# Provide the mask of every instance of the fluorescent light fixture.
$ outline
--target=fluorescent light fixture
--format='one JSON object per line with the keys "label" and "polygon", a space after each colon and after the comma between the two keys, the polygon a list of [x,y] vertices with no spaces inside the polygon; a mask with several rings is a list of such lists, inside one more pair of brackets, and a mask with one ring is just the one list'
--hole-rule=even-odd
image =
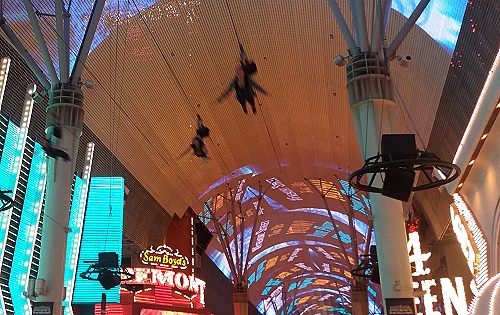
{"label": "fluorescent light fixture", "polygon": [[42,148],[38,143],[34,143],[33,152],[24,200],[22,206],[21,216],[18,229],[18,234],[15,243],[14,253],[9,280],[9,286],[15,315],[16,314],[31,314],[31,307],[29,297],[25,295],[28,285],[28,276],[30,272],[33,256],[35,250],[36,236],[39,225],[44,193],[46,178],[46,161],[44,152]]}
{"label": "fluorescent light fixture", "polygon": [[10,58],[4,58],[1,60],[0,79],[0,110],[3,99],[6,84],[11,61]]}
{"label": "fluorescent light fixture", "polygon": [[[0,189],[13,191],[7,194],[14,200],[16,193],[26,141],[32,110],[33,101],[28,91],[37,89],[34,83],[27,86],[25,97],[23,104],[26,104],[21,118],[22,124],[20,128],[9,122],[8,132],[14,133],[10,139],[6,139],[6,144],[8,140],[11,145],[4,145],[4,149],[2,153],[2,161],[6,162],[5,168],[0,167],[0,174],[5,175],[5,179],[0,181]],[[0,265],[4,266],[4,261],[6,245],[12,214],[12,209],[0,213],[0,220],[1,224],[0,233]],[[3,315],[6,308],[3,291],[8,288],[1,287],[0,294],[0,315]]]}

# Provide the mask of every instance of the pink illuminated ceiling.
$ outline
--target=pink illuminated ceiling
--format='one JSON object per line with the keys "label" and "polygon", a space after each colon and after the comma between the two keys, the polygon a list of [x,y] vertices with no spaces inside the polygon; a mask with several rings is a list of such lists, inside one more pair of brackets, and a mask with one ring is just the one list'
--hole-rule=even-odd
{"label": "pink illuminated ceiling", "polygon": [[[295,307],[294,311],[310,310],[325,313],[333,308],[341,308],[349,303],[346,294],[356,250],[364,254],[369,236],[369,202],[364,194],[350,190],[346,182],[349,173],[361,167],[362,160],[351,118],[346,87],[345,68],[338,67],[331,61],[334,56],[346,53],[347,48],[327,1],[269,1],[201,0],[179,1],[108,1],[82,79],[94,81],[94,89],[85,89],[85,123],[120,161],[140,182],[168,213],[182,215],[190,205],[213,231],[207,212],[211,208],[223,223],[231,209],[231,193],[240,192],[241,211],[247,223],[244,235],[250,237],[243,248],[249,253],[247,266],[251,301],[271,314],[284,307]],[[392,77],[398,93],[398,131],[402,133],[418,133],[425,144],[428,140],[450,63],[459,64],[460,55],[451,55],[453,40],[445,30],[457,27],[459,5],[439,2],[443,5],[425,13],[422,20],[429,28],[414,27],[397,52],[411,55],[413,62],[409,68],[402,68],[395,62],[391,64]],[[233,94],[219,104],[217,98],[230,81],[238,64],[238,38],[249,56],[257,63],[258,72],[254,79],[270,93],[257,95],[257,114],[244,114]],[[13,29],[32,52],[38,48],[20,1],[10,1],[5,4],[5,14]],[[189,146],[196,130],[196,114],[200,114],[212,133],[206,143],[210,158],[206,163],[192,155]],[[389,21],[387,40],[392,40],[418,1],[393,1],[393,10]],[[73,47],[80,41],[91,9],[88,1],[73,1],[72,22]],[[42,17],[39,24],[49,40],[49,48],[56,63],[53,21],[48,17]],[[227,274],[221,247],[214,237],[208,252]],[[37,8],[50,11],[53,6],[49,0],[32,1]],[[263,192],[262,215],[255,215],[258,191]],[[351,26],[348,1],[340,0],[339,4]],[[380,305],[379,290],[374,284],[370,292],[371,299]],[[366,8],[369,26],[374,12],[371,5]],[[73,62],[77,49],[72,47],[69,59]],[[436,14],[448,23],[434,23]],[[41,63],[41,54],[34,52],[34,59]],[[227,223],[226,228],[234,228],[234,223]],[[255,221],[256,230],[248,229]]]}

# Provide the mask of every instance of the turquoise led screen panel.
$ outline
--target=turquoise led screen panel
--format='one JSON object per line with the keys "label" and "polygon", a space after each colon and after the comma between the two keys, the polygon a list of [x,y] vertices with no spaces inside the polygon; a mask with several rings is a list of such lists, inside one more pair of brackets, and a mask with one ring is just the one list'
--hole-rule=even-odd
{"label": "turquoise led screen panel", "polygon": [[[123,215],[124,197],[124,179],[120,177],[92,177],[90,183],[86,210],[82,236],[73,296],[73,304],[91,304],[100,303],[103,292],[106,294],[107,303],[120,303],[119,290],[119,286],[106,290],[101,285],[99,282],[81,278],[79,275],[87,270],[89,266],[97,261],[99,252],[116,252],[121,260],[122,252]],[[92,275],[92,278],[97,278],[97,275]]]}

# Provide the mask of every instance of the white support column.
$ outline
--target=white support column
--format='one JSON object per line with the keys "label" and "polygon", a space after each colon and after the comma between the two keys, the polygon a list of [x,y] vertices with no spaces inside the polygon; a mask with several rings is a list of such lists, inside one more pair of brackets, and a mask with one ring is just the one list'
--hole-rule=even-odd
{"label": "white support column", "polygon": [[[74,289],[75,279],[78,275],[76,274],[78,258],[79,254],[83,229],[89,185],[93,158],[94,148],[95,146],[92,142],[87,144],[87,148],[85,156],[84,167],[82,177],[82,187],[80,193],[78,206],[73,208],[70,218],[69,226],[71,229],[66,251],[66,256],[68,260],[66,263],[65,276],[66,294],[65,301],[63,302],[65,315],[73,315],[72,304]],[[78,196],[73,196],[74,201]]]}
{"label": "white support column", "polygon": [[[347,73],[349,80],[347,85],[351,104],[351,111],[358,139],[360,149],[363,159],[378,155],[380,152],[379,147],[382,134],[396,133],[397,114],[392,89],[392,85],[389,75],[389,69],[386,61],[378,59],[377,55],[369,56],[365,55],[363,59],[358,57],[356,61],[351,60],[347,66]],[[408,299],[409,303],[413,303],[413,292],[411,271],[407,249],[407,241],[402,202],[375,193],[371,193],[372,212],[382,290],[385,305],[386,299]],[[381,186],[382,180],[378,174],[374,182],[374,186]],[[357,78],[355,73],[363,73]],[[387,307],[385,313],[388,314]],[[379,75],[383,73],[388,75]]]}
{"label": "white support column", "polygon": [[44,218],[42,232],[40,260],[38,279],[45,279],[46,289],[45,295],[38,295],[37,302],[54,302],[54,310],[53,315],[63,315],[62,302],[64,298],[64,274],[66,258],[66,252],[69,216],[72,183],[74,174],[74,170],[83,123],[83,95],[80,88],[63,86],[59,89],[53,91],[47,111],[47,127],[46,131],[48,139],[52,141],[54,118],[58,117],[62,135],[61,139],[57,139],[55,145],[68,153],[71,160],[66,162],[60,159],[49,158]]}

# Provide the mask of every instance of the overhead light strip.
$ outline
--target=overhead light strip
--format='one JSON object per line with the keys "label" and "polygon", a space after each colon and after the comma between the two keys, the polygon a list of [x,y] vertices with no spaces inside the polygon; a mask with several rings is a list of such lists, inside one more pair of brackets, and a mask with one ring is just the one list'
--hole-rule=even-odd
{"label": "overhead light strip", "polygon": [[[498,87],[500,84],[500,71],[499,67],[500,61],[500,49],[496,57],[477,102],[454,158],[453,163],[457,165],[464,171],[471,160],[473,155],[477,153],[476,148],[483,143],[479,141],[483,135],[489,133],[485,129],[488,125],[489,120],[497,109],[497,105],[500,97],[500,91]],[[454,192],[458,184],[463,182],[465,171],[460,181],[454,181],[446,187],[450,193]]]}

